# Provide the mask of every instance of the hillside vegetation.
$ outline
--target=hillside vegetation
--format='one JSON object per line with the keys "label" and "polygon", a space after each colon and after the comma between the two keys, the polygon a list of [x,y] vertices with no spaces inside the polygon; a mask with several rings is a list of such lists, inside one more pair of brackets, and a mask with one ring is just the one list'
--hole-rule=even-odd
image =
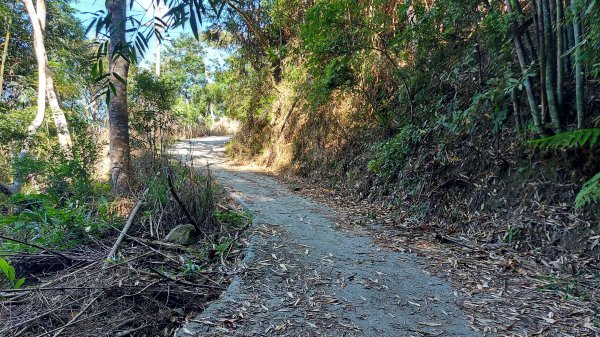
{"label": "hillside vegetation", "polygon": [[[423,220],[431,220],[449,233],[469,231],[469,227],[488,231],[485,242],[524,241],[545,249],[570,249],[592,253],[595,243],[585,239],[596,232],[600,162],[598,158],[599,114],[598,3],[591,1],[411,1],[407,2],[326,0],[314,2],[279,1],[270,4],[248,3],[229,12],[205,34],[208,40],[237,45],[224,80],[230,86],[226,111],[244,122],[243,130],[230,147],[231,154],[257,160],[276,169],[290,170],[332,187],[342,187],[359,198],[376,199]],[[574,241],[565,231],[577,237]]]}

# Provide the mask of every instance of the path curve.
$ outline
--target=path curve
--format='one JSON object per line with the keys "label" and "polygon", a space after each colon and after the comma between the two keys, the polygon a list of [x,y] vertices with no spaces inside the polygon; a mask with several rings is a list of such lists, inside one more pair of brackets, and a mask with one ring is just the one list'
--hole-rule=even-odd
{"label": "path curve", "polygon": [[417,257],[411,254],[394,252],[377,247],[369,237],[336,230],[334,212],[323,205],[295,194],[271,177],[246,170],[229,163],[223,155],[223,147],[229,137],[205,137],[177,143],[174,149],[176,153],[198,167],[210,162],[214,176],[254,215],[251,240],[242,271],[234,279],[224,296],[210,305],[200,316],[193,319],[178,331],[177,337],[206,336],[417,336],[481,336],[469,327],[467,316],[454,304],[456,294],[447,282],[426,272],[419,266]]}

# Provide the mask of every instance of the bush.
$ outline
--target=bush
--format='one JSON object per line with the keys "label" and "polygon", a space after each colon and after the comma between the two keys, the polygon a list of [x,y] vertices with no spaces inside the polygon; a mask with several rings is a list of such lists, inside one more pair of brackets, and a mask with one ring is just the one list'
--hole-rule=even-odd
{"label": "bush", "polygon": [[[94,211],[81,200],[75,199],[60,199],[50,194],[17,194],[12,196],[9,203],[4,206],[10,209],[9,214],[0,216],[0,230],[24,241],[32,242],[43,246],[62,249],[67,249],[101,234],[103,230],[107,228],[107,224],[94,215]],[[30,250],[29,246],[12,243],[5,243],[2,247],[14,250]]]}
{"label": "bush", "polygon": [[368,162],[368,169],[372,172],[383,175],[384,177],[389,178],[400,171],[405,166],[407,157],[412,154],[415,150],[420,138],[419,132],[413,125],[409,124],[402,128],[398,134],[392,138],[376,145],[376,149],[375,158]]}

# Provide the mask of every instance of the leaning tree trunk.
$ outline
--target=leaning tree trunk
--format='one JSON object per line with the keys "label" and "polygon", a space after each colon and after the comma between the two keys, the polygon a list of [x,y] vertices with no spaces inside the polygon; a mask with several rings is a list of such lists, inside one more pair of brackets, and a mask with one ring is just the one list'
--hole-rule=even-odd
{"label": "leaning tree trunk", "polygon": [[72,142],[65,114],[59,104],[56,92],[48,63],[46,58],[45,63],[46,85],[46,94],[54,122],[56,127],[59,144],[63,152],[68,158],[72,157]]}
{"label": "leaning tree trunk", "polygon": [[129,63],[127,54],[126,31],[126,0],[106,0],[106,8],[111,15],[110,32],[110,47],[109,60],[111,76],[111,83],[114,87],[116,93],[111,98],[109,105],[109,145],[111,170],[110,175],[112,185],[113,193],[118,194],[126,194],[129,189],[129,185],[131,177],[131,163],[127,103],[127,82],[129,67]]}

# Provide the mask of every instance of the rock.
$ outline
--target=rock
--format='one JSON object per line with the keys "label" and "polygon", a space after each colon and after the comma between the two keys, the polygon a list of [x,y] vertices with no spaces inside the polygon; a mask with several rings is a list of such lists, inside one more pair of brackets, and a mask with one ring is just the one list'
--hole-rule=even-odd
{"label": "rock", "polygon": [[190,245],[196,242],[198,238],[198,234],[195,228],[192,224],[183,224],[177,226],[171,230],[165,238],[164,241],[180,245]]}

